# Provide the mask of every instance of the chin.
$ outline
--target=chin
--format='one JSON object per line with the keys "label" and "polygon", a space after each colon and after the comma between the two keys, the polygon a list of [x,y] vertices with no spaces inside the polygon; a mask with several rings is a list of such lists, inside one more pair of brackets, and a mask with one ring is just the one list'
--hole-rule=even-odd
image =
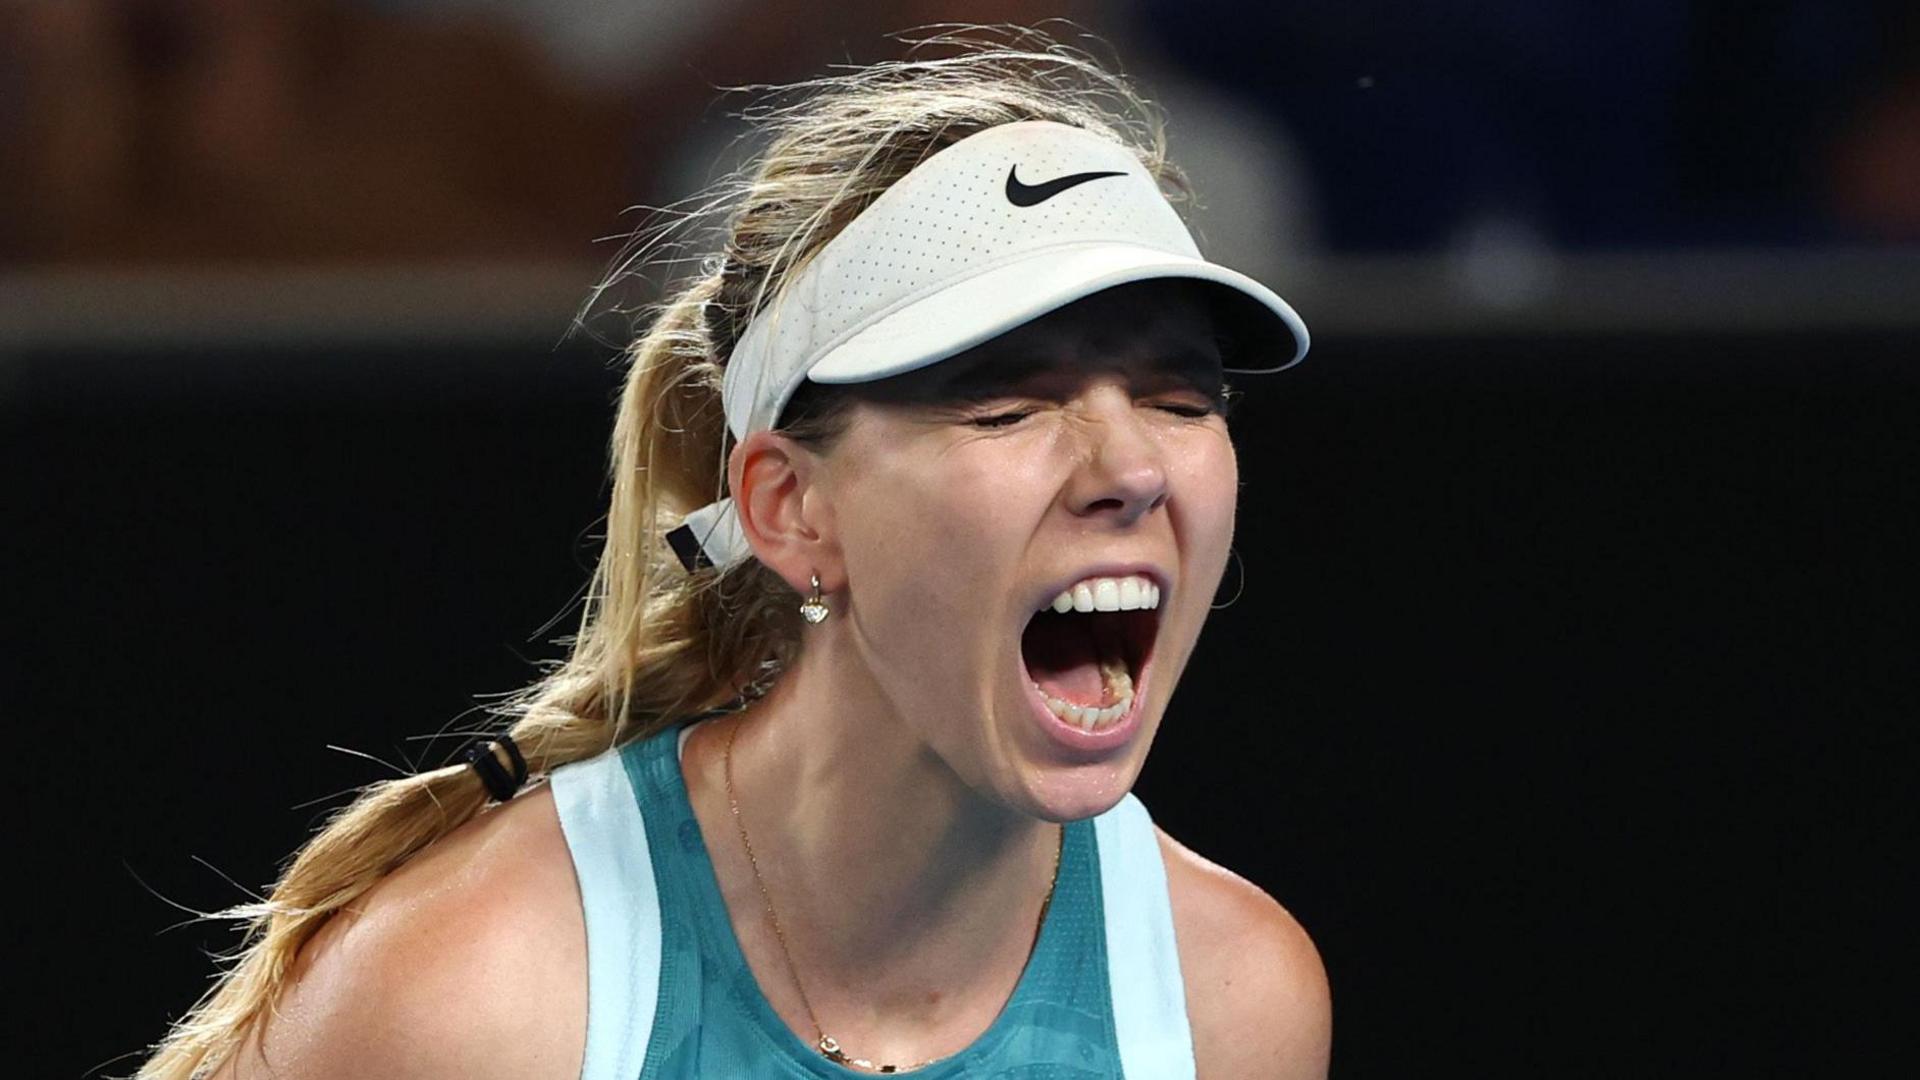
{"label": "chin", "polygon": [[[1059,824],[1094,817],[1112,808],[1131,790],[1143,768],[1159,716],[1142,716],[1132,737],[1111,752],[1091,756],[1063,755],[1057,745],[1046,745],[1039,754],[1018,763],[1019,790],[1015,795],[1017,807],[1034,817]],[[1143,700],[1143,711],[1158,712]]]}
{"label": "chin", "polygon": [[1127,762],[1116,762],[1099,768],[1083,767],[1049,770],[1034,778],[1034,786],[1028,795],[1034,800],[1033,815],[1047,821],[1061,823],[1095,817],[1111,809],[1131,790],[1140,770]]}

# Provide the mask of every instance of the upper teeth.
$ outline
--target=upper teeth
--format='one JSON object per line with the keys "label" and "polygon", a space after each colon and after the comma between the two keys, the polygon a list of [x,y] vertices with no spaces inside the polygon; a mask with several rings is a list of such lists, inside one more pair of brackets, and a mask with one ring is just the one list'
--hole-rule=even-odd
{"label": "upper teeth", "polygon": [[1125,577],[1099,577],[1086,579],[1064,590],[1052,600],[1051,607],[1056,612],[1112,611],[1157,608],[1160,598],[1160,588],[1147,577],[1137,575]]}

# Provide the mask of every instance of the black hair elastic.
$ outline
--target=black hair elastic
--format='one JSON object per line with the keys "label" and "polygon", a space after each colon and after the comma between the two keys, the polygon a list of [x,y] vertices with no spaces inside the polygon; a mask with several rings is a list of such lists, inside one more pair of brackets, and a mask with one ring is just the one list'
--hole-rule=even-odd
{"label": "black hair elastic", "polygon": [[[527,778],[528,770],[525,759],[511,736],[503,733],[491,742],[472,746],[465,752],[463,761],[480,775],[493,801],[505,802],[511,799]],[[496,747],[503,748],[512,764],[513,770],[511,774],[502,766],[493,751]]]}

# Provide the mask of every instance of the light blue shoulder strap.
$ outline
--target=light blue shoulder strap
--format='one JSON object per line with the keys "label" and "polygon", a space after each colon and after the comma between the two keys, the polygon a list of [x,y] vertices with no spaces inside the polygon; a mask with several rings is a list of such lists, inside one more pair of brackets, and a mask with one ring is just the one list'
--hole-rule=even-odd
{"label": "light blue shoulder strap", "polygon": [[625,765],[618,750],[556,769],[551,776],[560,822],[570,850],[582,896],[588,947],[588,1018],[582,1080],[631,1080],[640,1074],[654,1021],[661,957],[660,907],[646,832]]}
{"label": "light blue shoulder strap", "polygon": [[1106,934],[1109,984],[1119,1052],[1126,1077],[1166,1080],[1190,1080],[1196,1071],[1164,864],[1154,828],[1145,806],[1130,792],[1113,808],[1095,818]]}

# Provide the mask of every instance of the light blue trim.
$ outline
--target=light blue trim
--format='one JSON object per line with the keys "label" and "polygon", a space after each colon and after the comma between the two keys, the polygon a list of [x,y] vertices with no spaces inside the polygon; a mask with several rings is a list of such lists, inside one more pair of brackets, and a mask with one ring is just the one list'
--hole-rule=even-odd
{"label": "light blue trim", "polygon": [[554,770],[551,781],[561,825],[570,850],[582,897],[588,946],[588,1018],[582,1080],[633,1080],[641,1071],[654,1021],[661,957],[661,914],[646,831],[620,752],[612,751]]}
{"label": "light blue trim", "polygon": [[1129,792],[1116,806],[1095,819],[1106,930],[1109,989],[1123,1073],[1128,1077],[1156,1080],[1186,1080],[1195,1076],[1195,1064],[1164,864],[1150,816],[1142,803]]}

